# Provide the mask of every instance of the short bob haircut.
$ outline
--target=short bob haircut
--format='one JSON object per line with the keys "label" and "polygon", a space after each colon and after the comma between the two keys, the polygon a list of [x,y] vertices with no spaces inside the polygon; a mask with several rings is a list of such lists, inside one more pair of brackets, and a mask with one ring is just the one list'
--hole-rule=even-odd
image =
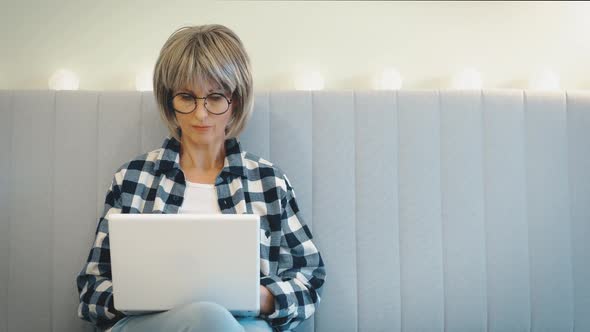
{"label": "short bob haircut", "polygon": [[226,139],[237,137],[243,130],[251,115],[254,101],[250,59],[239,37],[232,30],[222,25],[211,24],[196,26],[184,26],[176,30],[168,39],[161,50],[154,69],[153,85],[154,93],[161,117],[166,124],[171,136],[180,142],[182,131],[176,118],[176,114],[171,104],[171,99],[174,93],[185,87],[194,87],[205,82],[221,87],[225,92],[231,96],[233,108],[233,114],[225,130]]}

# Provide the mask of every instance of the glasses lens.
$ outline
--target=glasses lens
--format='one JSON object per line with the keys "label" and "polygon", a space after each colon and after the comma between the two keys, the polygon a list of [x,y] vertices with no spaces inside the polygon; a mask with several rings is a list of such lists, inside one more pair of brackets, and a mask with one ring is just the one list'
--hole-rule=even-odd
{"label": "glasses lens", "polygon": [[223,113],[227,110],[229,105],[228,101],[225,96],[224,96],[220,94],[212,94],[206,97],[206,107],[211,113],[220,114],[218,113]]}
{"label": "glasses lens", "polygon": [[185,94],[180,94],[176,96],[175,96],[173,100],[173,106],[176,111],[183,113],[188,113],[192,112],[195,108],[195,106],[196,100],[191,95]]}

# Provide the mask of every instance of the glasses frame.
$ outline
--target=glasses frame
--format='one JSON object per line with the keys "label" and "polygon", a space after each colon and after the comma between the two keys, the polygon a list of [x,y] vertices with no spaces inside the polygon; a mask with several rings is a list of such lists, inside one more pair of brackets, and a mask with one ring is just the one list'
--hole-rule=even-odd
{"label": "glasses frame", "polygon": [[[230,107],[232,102],[232,98],[228,99],[224,94],[220,93],[211,93],[204,97],[198,97],[190,93],[184,92],[179,92],[172,96],[169,101],[170,103],[171,108],[176,112],[182,114],[190,114],[192,113],[196,110],[198,103],[199,98],[204,100],[204,105],[207,112],[214,115],[221,115],[225,113],[229,110]],[[187,95],[193,97],[195,100],[195,106],[192,111],[188,112],[182,112],[174,108],[173,103],[174,98],[175,98],[179,95]],[[215,113],[211,111],[207,108],[207,104],[206,99],[211,96],[220,96],[226,99],[226,100],[228,104],[226,110],[220,113]]]}

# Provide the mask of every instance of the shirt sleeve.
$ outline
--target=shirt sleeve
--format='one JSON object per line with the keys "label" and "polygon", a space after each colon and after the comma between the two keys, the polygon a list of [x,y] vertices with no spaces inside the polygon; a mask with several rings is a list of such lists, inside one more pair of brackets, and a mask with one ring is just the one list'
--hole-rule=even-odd
{"label": "shirt sleeve", "polygon": [[76,278],[77,287],[80,301],[78,309],[78,317],[92,323],[97,327],[104,329],[112,325],[125,316],[122,312],[117,311],[114,307],[114,300],[112,290],[112,280],[110,258],[109,236],[108,227],[108,215],[112,213],[121,213],[121,197],[119,187],[116,182],[114,177],[106,195],[103,214],[100,216],[99,221],[95,235],[94,243],[89,253],[86,263]]}
{"label": "shirt sleeve", "polygon": [[297,204],[295,194],[286,176],[283,176],[287,189],[286,194],[282,201],[281,221],[282,225],[282,235],[277,275],[261,276],[261,285],[266,286],[275,298],[275,311],[269,315],[261,314],[261,317],[268,321],[275,331],[285,331],[293,329],[305,320],[311,317],[319,306],[322,289],[325,279],[326,273],[323,260],[316,246],[312,241],[312,234],[302,217]]}

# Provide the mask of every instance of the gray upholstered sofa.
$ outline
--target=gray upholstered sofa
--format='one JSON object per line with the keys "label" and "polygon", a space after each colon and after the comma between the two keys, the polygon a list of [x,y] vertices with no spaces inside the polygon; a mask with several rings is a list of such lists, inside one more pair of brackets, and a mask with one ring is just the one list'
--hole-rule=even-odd
{"label": "gray upholstered sofa", "polygon": [[[298,331],[590,331],[590,92],[545,93],[515,90],[453,91],[403,91],[395,92],[371,91],[257,92],[254,117],[240,140],[246,149],[281,166],[292,180],[301,208],[326,262],[327,277],[321,305],[314,318],[304,323]],[[117,168],[132,157],[159,147],[166,133],[156,111],[152,92],[40,91],[4,91],[0,93],[0,331],[92,331],[91,325],[77,318],[78,297],[74,279],[87,257],[110,179]]]}

